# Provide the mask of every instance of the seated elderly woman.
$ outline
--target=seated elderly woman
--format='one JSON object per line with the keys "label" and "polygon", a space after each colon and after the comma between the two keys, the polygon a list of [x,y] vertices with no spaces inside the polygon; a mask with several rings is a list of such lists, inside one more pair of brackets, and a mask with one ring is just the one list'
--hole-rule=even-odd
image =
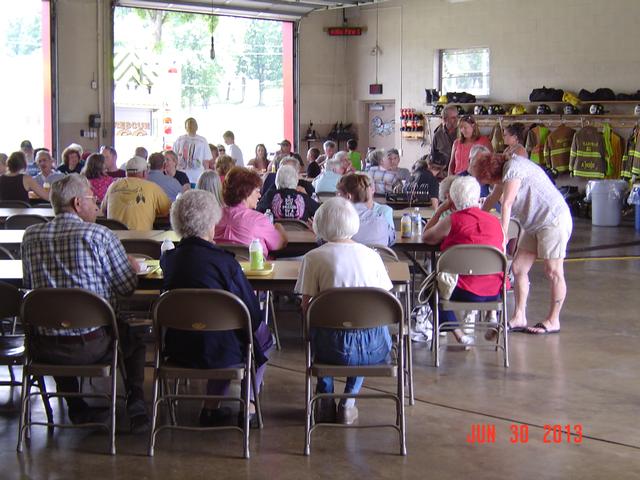
{"label": "seated elderly woman", "polygon": [[276,189],[269,189],[265,195],[259,200],[256,210],[264,213],[268,208],[272,211],[276,219],[296,219],[305,221],[314,215],[319,206],[318,202],[312,199],[305,193],[298,190],[298,169],[290,165],[284,164],[277,170],[275,181],[275,185]]}
{"label": "seated elderly woman", "polygon": [[391,246],[395,241],[395,229],[393,225],[389,223],[384,214],[374,208],[373,195],[373,189],[371,181],[367,175],[363,174],[352,173],[342,177],[338,183],[337,188],[338,195],[349,200],[353,203],[360,220],[360,225],[358,231],[353,235],[352,240],[361,243],[369,245],[376,245]]}
{"label": "seated elderly woman", "polygon": [[[189,190],[173,203],[170,215],[172,228],[181,235],[182,239],[175,249],[166,251],[160,259],[164,277],[163,289],[196,288],[220,289],[236,294],[249,309],[254,336],[254,350],[257,369],[256,385],[260,386],[266,369],[267,353],[272,345],[271,333],[261,317],[258,300],[240,266],[232,254],[216,246],[213,242],[214,229],[222,213],[212,193],[201,190]],[[173,361],[189,368],[214,368],[229,367],[243,362],[243,347],[236,331],[210,332],[195,332],[170,329],[166,332],[164,353]],[[208,399],[200,415],[200,425],[212,426],[224,421],[230,414],[230,410],[221,408],[218,401]],[[208,380],[207,393],[211,395],[224,395],[231,382],[224,380]],[[250,408],[253,426],[257,425],[253,403]]]}
{"label": "seated elderly woman", "polygon": [[[263,184],[261,192],[263,197],[272,194],[276,189],[275,181],[277,172],[271,172],[263,177]],[[297,175],[301,169],[299,160],[291,155],[281,158],[278,164],[278,169],[284,165],[288,165],[294,168]],[[298,180],[296,189],[301,192],[305,193],[310,197],[315,191],[311,182],[300,177]]]}
{"label": "seated elderly woman", "polygon": [[[494,216],[487,212],[483,211],[479,208],[480,186],[476,179],[470,176],[459,177],[452,183],[449,194],[452,205],[453,213],[425,230],[423,237],[426,244],[441,244],[441,251],[445,251],[456,245],[475,244],[492,246],[502,251],[504,237],[500,221]],[[452,301],[473,302],[493,301],[499,298],[502,279],[501,274],[476,276],[460,275],[457,284],[450,297]],[[464,334],[460,328],[448,327],[453,328],[454,337],[462,344],[468,344],[473,343],[473,337]],[[455,312],[450,311],[440,311],[441,322],[456,322]]]}
{"label": "seated elderly woman", "polygon": [[[314,232],[328,243],[307,253],[303,259],[295,290],[302,295],[302,308],[305,313],[311,298],[328,289],[342,287],[376,287],[390,290],[392,285],[382,260],[376,252],[352,240],[359,228],[359,219],[355,207],[344,198],[336,197],[328,200],[321,205],[314,218]],[[388,362],[391,345],[391,339],[387,326],[361,330],[339,330],[320,328],[311,332],[312,352],[316,361],[339,365],[364,365]],[[359,417],[354,398],[340,400],[336,419],[341,423],[351,424]],[[320,422],[334,422],[336,418],[336,406],[333,399],[321,399],[317,404],[316,420]],[[333,377],[319,377],[316,389],[317,393],[334,393]],[[348,377],[345,387],[345,393],[359,393],[364,377]]]}
{"label": "seated elderly woman", "polygon": [[[373,166],[369,169],[368,173],[373,182],[376,194],[383,194],[391,192],[405,180],[409,180],[411,174],[406,168],[399,168],[400,157],[397,149],[390,149],[380,160],[379,166]],[[376,154],[374,158],[379,158],[381,154]]]}
{"label": "seated elderly woman", "polygon": [[217,204],[221,209],[225,206],[222,195],[222,183],[218,174],[213,170],[205,170],[200,176],[197,183],[196,188],[200,190],[204,190],[209,192],[213,194],[215,198]]}
{"label": "seated elderly woman", "polygon": [[241,167],[234,167],[227,175],[223,183],[223,198],[225,205],[222,216],[215,229],[215,241],[221,243],[235,243],[249,246],[253,239],[258,239],[262,245],[264,256],[268,255],[269,251],[282,249],[287,243],[287,237],[283,227],[279,224],[273,225],[267,217],[255,209],[260,198],[261,179],[258,174],[251,170]]}
{"label": "seated elderly woman", "polygon": [[340,178],[345,172],[345,163],[341,157],[337,154],[325,162],[325,171],[315,178],[312,183],[316,192],[320,193],[324,192],[328,193],[332,193],[336,191],[336,186]]}
{"label": "seated elderly woman", "polygon": [[7,161],[7,170],[4,174],[0,175],[0,200],[17,200],[27,202],[29,201],[29,192],[32,191],[42,199],[48,201],[49,197],[48,191],[38,184],[34,178],[24,173],[27,167],[25,154],[21,151],[12,152]]}

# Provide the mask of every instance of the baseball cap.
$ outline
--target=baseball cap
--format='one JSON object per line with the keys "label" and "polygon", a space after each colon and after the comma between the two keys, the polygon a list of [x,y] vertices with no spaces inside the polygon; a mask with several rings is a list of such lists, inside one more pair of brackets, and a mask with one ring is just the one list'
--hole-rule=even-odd
{"label": "baseball cap", "polygon": [[25,140],[21,142],[20,147],[21,149],[26,148],[33,149],[32,144],[29,140]]}
{"label": "baseball cap", "polygon": [[143,172],[147,171],[147,162],[143,157],[135,156],[128,160],[125,167],[126,171]]}
{"label": "baseball cap", "polygon": [[289,140],[285,139],[283,141],[278,144],[281,145],[289,145],[290,147],[291,143]]}

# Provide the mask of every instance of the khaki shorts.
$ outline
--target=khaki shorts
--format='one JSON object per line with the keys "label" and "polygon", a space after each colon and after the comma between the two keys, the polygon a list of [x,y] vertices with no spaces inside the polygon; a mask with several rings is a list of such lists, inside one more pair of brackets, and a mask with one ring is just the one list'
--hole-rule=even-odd
{"label": "khaki shorts", "polygon": [[552,224],[539,229],[534,235],[523,231],[519,245],[518,247],[530,252],[536,252],[538,258],[545,259],[561,259],[565,258],[566,254],[567,245],[571,235],[573,224],[570,212],[565,212],[557,217]]}

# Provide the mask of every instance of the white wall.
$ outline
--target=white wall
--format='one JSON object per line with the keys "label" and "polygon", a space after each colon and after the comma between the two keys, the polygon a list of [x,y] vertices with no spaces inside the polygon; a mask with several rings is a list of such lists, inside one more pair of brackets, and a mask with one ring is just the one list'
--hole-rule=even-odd
{"label": "white wall", "polygon": [[[577,91],[581,88],[611,87],[615,92],[635,92],[639,87],[640,57],[638,20],[640,16],[640,0],[472,0],[462,3],[450,3],[445,0],[392,0],[379,4],[380,31],[378,36],[381,50],[379,79],[384,86],[384,93],[380,99],[395,99],[397,116],[401,107],[424,108],[424,88],[434,88],[434,58],[438,49],[488,46],[491,53],[491,99],[498,101],[527,101],[530,90],[543,85]],[[346,39],[344,66],[349,75],[347,120],[359,122],[361,136],[366,130],[363,124],[363,102],[378,99],[368,94],[368,85],[375,80],[373,57],[368,54],[375,44],[376,19],[375,8],[361,8],[359,18],[352,19],[349,24],[369,27],[366,35]],[[308,48],[312,44],[326,50],[328,44],[335,41],[319,31],[319,25],[337,24],[332,13],[313,14],[302,22],[301,44]],[[303,90],[302,117],[303,121],[321,110],[331,84],[327,82],[321,96],[311,89]],[[402,141],[397,131],[396,143],[404,152],[403,164],[408,165],[427,150],[418,141]],[[300,81],[306,83],[310,74],[303,64]],[[340,85],[340,95],[345,87]]]}

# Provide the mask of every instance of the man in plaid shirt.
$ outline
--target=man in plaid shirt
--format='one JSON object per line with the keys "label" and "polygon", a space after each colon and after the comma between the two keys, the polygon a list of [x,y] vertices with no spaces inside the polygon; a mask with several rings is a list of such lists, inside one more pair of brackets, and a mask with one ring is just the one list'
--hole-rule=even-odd
{"label": "man in plaid shirt", "polygon": [[[117,310],[117,295],[131,295],[137,284],[137,272],[139,268],[135,260],[127,256],[120,241],[109,229],[94,223],[98,212],[95,198],[86,178],[76,174],[71,174],[53,184],[51,190],[51,202],[56,215],[52,222],[31,226],[26,230],[21,247],[24,288],[31,289],[50,287],[87,289],[106,299]],[[64,364],[89,364],[103,361],[111,356],[111,338],[103,327],[85,329],[40,329],[31,341],[36,359],[49,362]],[[144,345],[130,336],[126,325],[119,328],[123,343],[124,359],[127,372],[127,408],[131,421],[132,431],[144,431],[149,423],[143,397],[144,367]],[[78,397],[65,397],[71,423],[81,423],[106,419],[108,415],[107,409],[90,408],[83,399]],[[78,378],[74,377],[54,377],[60,391],[79,392]]]}

